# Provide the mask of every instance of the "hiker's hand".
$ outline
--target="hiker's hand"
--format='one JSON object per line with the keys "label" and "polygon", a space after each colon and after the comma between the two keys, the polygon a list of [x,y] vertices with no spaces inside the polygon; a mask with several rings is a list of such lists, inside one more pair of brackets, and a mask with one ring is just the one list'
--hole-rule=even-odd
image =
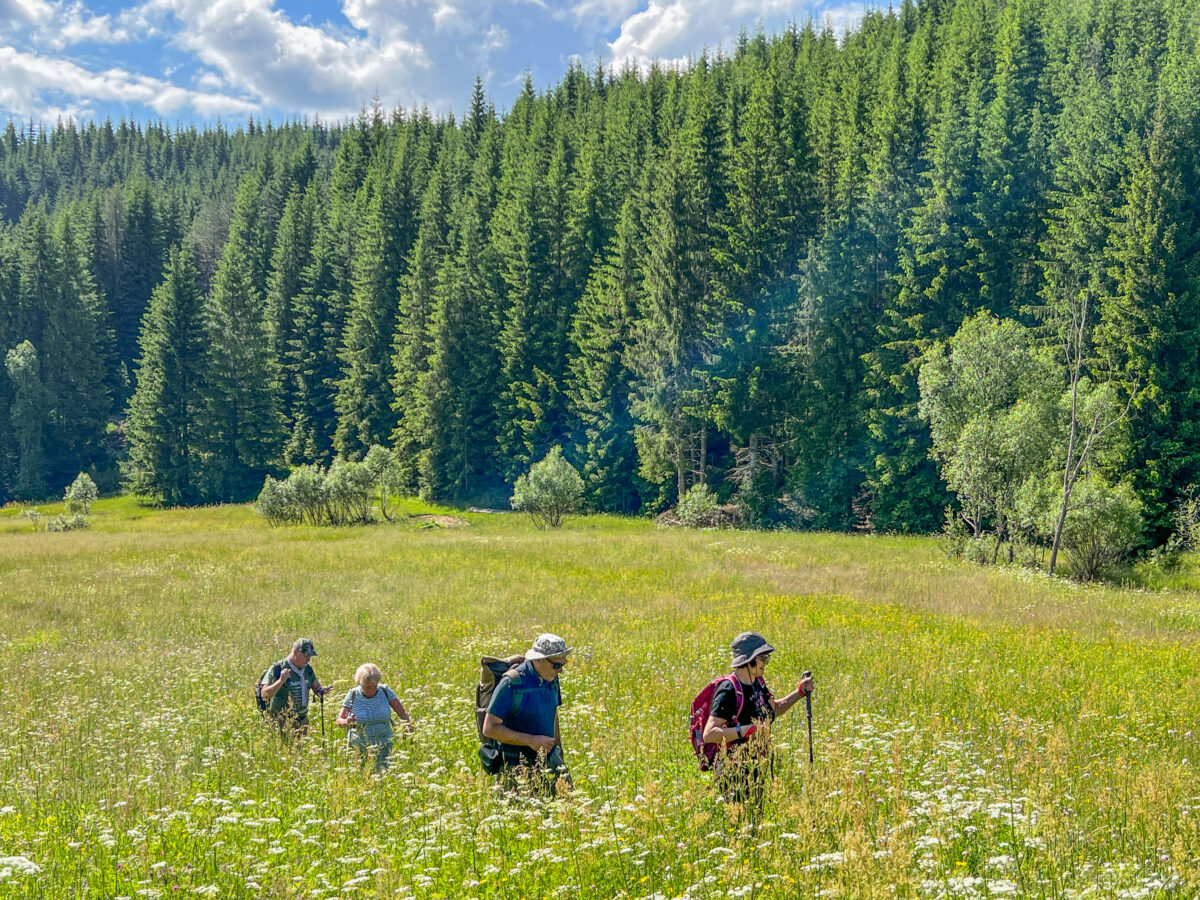
{"label": "hiker's hand", "polygon": [[356,723],[357,721],[355,714],[349,713],[345,718],[346,722],[351,725]]}
{"label": "hiker's hand", "polygon": [[284,667],[280,674],[278,684],[286,684],[289,679],[290,679],[292,672],[290,668]]}
{"label": "hiker's hand", "polygon": [[540,753],[548,753],[553,750],[556,742],[554,738],[549,736],[542,736],[531,736],[530,744],[531,748]]}
{"label": "hiker's hand", "polygon": [[797,689],[800,693],[802,697],[810,694],[814,691],[815,683],[811,674],[801,679],[801,680],[798,684]]}
{"label": "hiker's hand", "polygon": [[404,722],[404,731],[407,733],[413,733],[415,729],[415,725],[411,719],[405,719]]}

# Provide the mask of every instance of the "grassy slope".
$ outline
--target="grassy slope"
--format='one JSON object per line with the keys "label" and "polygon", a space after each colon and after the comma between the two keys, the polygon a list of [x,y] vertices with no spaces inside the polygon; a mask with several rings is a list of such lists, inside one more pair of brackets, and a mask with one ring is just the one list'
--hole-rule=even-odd
{"label": "grassy slope", "polygon": [[[469,528],[266,529],[247,507],[151,512],[119,499],[102,502],[90,532],[36,535],[22,518],[0,518],[0,831],[0,855],[23,855],[43,868],[39,875],[0,877],[0,895],[133,897],[140,891],[210,890],[222,896],[495,896],[500,888],[509,896],[741,896],[744,889],[807,897],[826,889],[842,896],[1191,897],[1200,891],[1199,601],[1187,591],[1139,592],[1080,587],[1017,573],[948,564],[927,539],[662,531],[645,522],[595,517],[540,533],[515,516],[470,515]],[[760,827],[717,803],[696,771],[683,735],[688,701],[705,680],[726,669],[728,639],[745,628],[761,629],[780,649],[767,678],[781,694],[805,667],[817,672],[816,769],[807,768],[802,717],[796,711],[777,725],[776,785]],[[479,653],[520,649],[541,629],[561,632],[579,648],[565,674],[564,732],[579,794],[548,812],[504,805],[477,773],[470,697]],[[377,661],[421,724],[384,781],[372,783],[317,739],[295,754],[259,725],[248,686],[298,633],[314,637],[321,679],[346,687],[357,663]]]}

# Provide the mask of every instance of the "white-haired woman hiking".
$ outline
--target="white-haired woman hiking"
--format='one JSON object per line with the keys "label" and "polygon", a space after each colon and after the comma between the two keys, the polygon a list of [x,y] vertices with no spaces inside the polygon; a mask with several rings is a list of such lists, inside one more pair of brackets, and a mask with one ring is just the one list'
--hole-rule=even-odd
{"label": "white-haired woman hiking", "polygon": [[382,674],[378,666],[366,662],[357,669],[354,678],[356,686],[347,692],[335,723],[348,729],[348,744],[358,750],[364,760],[369,756],[373,758],[375,772],[381,772],[387,767],[394,736],[391,716],[393,712],[405,723],[406,730],[412,730],[413,725],[410,716],[396,694],[386,685],[381,684]]}

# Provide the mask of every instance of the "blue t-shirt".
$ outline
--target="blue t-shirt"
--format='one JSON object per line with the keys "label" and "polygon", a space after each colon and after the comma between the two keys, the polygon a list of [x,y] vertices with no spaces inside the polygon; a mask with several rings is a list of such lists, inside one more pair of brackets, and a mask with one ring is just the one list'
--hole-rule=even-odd
{"label": "blue t-shirt", "polygon": [[[543,681],[529,660],[519,665],[512,678],[506,677],[501,679],[494,692],[488,708],[488,713],[502,720],[504,725],[513,730],[527,734],[553,737],[557,709],[561,704],[561,693],[559,680]],[[508,753],[529,753],[529,748],[501,744]]]}

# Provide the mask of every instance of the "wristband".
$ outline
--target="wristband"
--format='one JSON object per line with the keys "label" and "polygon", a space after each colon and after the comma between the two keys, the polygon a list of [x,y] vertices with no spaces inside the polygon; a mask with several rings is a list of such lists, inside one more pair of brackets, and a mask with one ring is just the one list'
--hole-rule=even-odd
{"label": "wristband", "polygon": [[740,740],[742,736],[741,731],[741,727],[740,723],[735,724],[735,729],[737,737]]}
{"label": "wristband", "polygon": [[749,737],[753,735],[756,730],[757,726],[755,725],[750,725],[747,730],[745,737],[749,738]]}

